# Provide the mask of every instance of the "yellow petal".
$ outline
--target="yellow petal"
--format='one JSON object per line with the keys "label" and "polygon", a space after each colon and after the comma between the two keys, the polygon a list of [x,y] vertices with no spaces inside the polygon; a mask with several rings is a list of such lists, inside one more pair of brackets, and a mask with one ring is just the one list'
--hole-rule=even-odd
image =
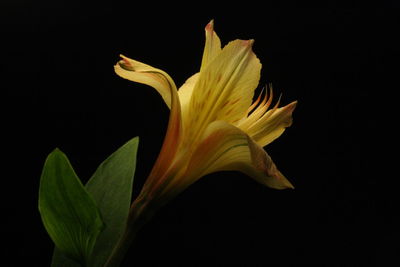
{"label": "yellow petal", "polygon": [[128,58],[121,55],[122,59],[115,67],[115,70],[118,75],[126,79],[151,86],[158,91],[163,98],[165,102],[171,110],[170,113],[168,126],[162,147],[158,157],[148,178],[143,188],[142,192],[147,192],[157,188],[157,184],[162,183],[162,177],[164,177],[174,159],[174,157],[179,148],[182,131],[181,107],[176,87],[174,82],[168,74],[161,70],[157,69],[145,64]]}
{"label": "yellow petal", "polygon": [[114,67],[115,71],[120,77],[136,82],[148,85],[152,87],[157,90],[162,97],[169,108],[171,108],[171,88],[176,91],[177,90],[174,82],[168,74],[161,70],[140,62],[126,57],[122,55],[120,55],[122,59]]}
{"label": "yellow petal", "polygon": [[[205,27],[206,38],[201,67],[202,70],[204,70],[205,66],[215,58],[221,51],[221,44],[220,40],[218,36],[214,30],[214,22],[212,19]],[[194,86],[198,79],[200,73],[196,73],[188,79],[186,81],[179,89],[178,92],[182,109],[182,113],[185,114],[188,107],[193,90]]]}
{"label": "yellow petal", "polygon": [[190,101],[191,96],[193,91],[193,89],[198,79],[199,75],[199,73],[196,73],[186,80],[184,84],[179,88],[178,93],[181,105],[182,106],[188,105]]}
{"label": "yellow petal", "polygon": [[257,181],[269,187],[277,189],[294,188],[292,184],[287,180],[277,168],[270,156],[245,133],[236,127],[223,121],[215,121],[209,125],[195,151],[186,170],[186,175],[183,175],[182,186],[188,186],[202,176],[217,171],[240,171],[248,175]]}
{"label": "yellow petal", "polygon": [[239,120],[244,117],[252,101],[254,91],[258,84],[260,76],[261,65],[258,59],[252,51],[252,47],[253,41],[236,40],[230,43],[209,63],[205,69],[201,71],[197,82],[196,82],[190,102],[189,115],[191,120],[190,125],[192,135],[198,137],[209,123],[216,120],[224,120],[228,122],[234,122]]}
{"label": "yellow petal", "polygon": [[203,70],[221,51],[221,44],[220,40],[218,36],[214,31],[214,23],[212,19],[207,25],[205,28],[206,38],[205,46],[204,48],[202,61],[201,66],[201,70]]}
{"label": "yellow petal", "polygon": [[198,79],[200,73],[196,73],[188,79],[186,81],[183,85],[179,88],[178,93],[181,106],[183,124],[185,129],[189,119],[189,112],[188,112],[190,101],[193,91],[195,85]]}

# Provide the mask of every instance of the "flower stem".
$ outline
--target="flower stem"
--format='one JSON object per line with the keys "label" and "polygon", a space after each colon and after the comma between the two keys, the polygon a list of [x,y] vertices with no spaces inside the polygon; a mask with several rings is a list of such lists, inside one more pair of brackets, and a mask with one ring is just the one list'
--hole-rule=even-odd
{"label": "flower stem", "polygon": [[135,238],[137,233],[146,222],[151,219],[151,218],[154,213],[149,211],[146,207],[147,203],[138,199],[136,199],[131,206],[127,222],[126,228],[124,234],[120,238],[107,261],[103,267],[119,267],[124,258],[125,255],[129,248],[132,244]]}

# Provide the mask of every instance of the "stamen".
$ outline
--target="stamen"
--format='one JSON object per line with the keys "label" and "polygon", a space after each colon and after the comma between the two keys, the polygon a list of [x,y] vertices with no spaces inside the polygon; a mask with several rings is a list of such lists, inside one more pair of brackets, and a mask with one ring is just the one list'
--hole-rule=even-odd
{"label": "stamen", "polygon": [[270,91],[268,100],[264,107],[265,107],[264,114],[267,111],[272,102],[273,98],[273,91],[272,84],[270,84],[269,87],[269,91]]}
{"label": "stamen", "polygon": [[[247,112],[247,116],[253,111],[260,101],[261,99],[261,97],[264,91],[265,87],[263,87],[261,92],[255,102],[248,108]],[[265,97],[264,98],[265,100]]]}
{"label": "stamen", "polygon": [[266,93],[263,100],[257,108],[250,114],[249,118],[250,118],[255,121],[256,121],[265,114],[265,113],[268,109],[272,101],[273,97],[273,92],[271,87],[270,86],[270,90],[269,97],[267,93]]}
{"label": "stamen", "polygon": [[279,97],[277,102],[273,108],[274,110],[277,109],[280,103],[282,95],[282,92]]}
{"label": "stamen", "polygon": [[281,100],[282,94],[283,93],[281,93],[276,104],[274,106],[270,111],[270,112],[263,114],[264,115],[260,117],[259,120],[265,120],[267,119],[277,110]]}

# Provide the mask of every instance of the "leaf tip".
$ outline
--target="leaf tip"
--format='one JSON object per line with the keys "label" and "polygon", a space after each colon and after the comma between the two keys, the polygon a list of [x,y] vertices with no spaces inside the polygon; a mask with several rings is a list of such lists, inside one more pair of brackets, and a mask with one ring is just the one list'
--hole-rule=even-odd
{"label": "leaf tip", "polygon": [[49,155],[49,157],[55,155],[66,155],[57,147],[54,149],[53,150]]}

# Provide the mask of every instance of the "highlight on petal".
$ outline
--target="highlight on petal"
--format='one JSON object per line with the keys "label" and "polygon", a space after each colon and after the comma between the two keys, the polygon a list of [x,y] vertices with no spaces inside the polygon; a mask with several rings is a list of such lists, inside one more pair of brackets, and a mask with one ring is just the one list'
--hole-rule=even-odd
{"label": "highlight on petal", "polygon": [[171,89],[177,91],[176,86],[173,80],[168,74],[161,70],[140,62],[126,57],[122,55],[120,55],[122,59],[114,67],[115,71],[117,75],[128,80],[148,85],[152,87],[157,90],[162,97],[169,108],[171,108]]}
{"label": "highlight on petal", "polygon": [[191,134],[195,140],[210,122],[217,120],[224,120],[230,123],[238,121],[246,115],[246,112],[252,101],[255,89],[258,85],[260,77],[261,64],[253,52],[252,47],[253,41],[236,40],[231,42],[209,63],[205,69],[201,71],[197,82],[196,82],[190,102],[189,115],[191,120],[190,125]]}
{"label": "highlight on petal", "polygon": [[214,22],[212,19],[207,25],[205,28],[206,38],[202,61],[201,66],[201,71],[221,52],[221,42],[218,36],[215,32],[214,29]]}
{"label": "highlight on petal", "polygon": [[185,173],[182,178],[180,186],[183,189],[201,177],[207,174],[218,171],[239,171],[248,175],[260,183],[272,188],[278,189],[295,188],[283,175],[277,168],[269,155],[244,132],[238,128],[230,124],[223,121],[215,121],[208,126],[197,148],[194,152]]}

